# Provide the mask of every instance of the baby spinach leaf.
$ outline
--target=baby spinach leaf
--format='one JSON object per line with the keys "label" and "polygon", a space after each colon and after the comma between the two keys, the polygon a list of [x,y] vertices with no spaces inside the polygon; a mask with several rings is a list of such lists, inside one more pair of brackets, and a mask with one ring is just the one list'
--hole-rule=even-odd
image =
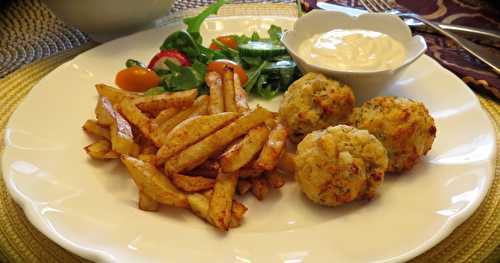
{"label": "baby spinach leaf", "polygon": [[187,55],[189,59],[194,59],[200,55],[200,50],[198,45],[193,38],[187,31],[180,30],[173,33],[167,37],[160,48],[162,50],[177,50],[182,52]]}
{"label": "baby spinach leaf", "polygon": [[194,70],[198,84],[197,86],[201,86],[204,82],[204,77],[206,73],[207,69],[207,65],[196,60],[192,65],[192,69]]}
{"label": "baby spinach leaf", "polygon": [[166,90],[165,87],[161,86],[157,86],[159,87],[155,87],[148,89],[145,93],[144,91],[144,96],[149,96],[158,95],[163,93],[167,91]]}

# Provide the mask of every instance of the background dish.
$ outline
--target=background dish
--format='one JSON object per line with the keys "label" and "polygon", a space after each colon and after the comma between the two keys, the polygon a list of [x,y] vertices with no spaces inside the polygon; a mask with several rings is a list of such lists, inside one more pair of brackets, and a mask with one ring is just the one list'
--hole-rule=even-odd
{"label": "background dish", "polygon": [[[269,203],[261,204],[254,200],[247,201],[252,219],[236,231],[223,238],[198,219],[173,210],[166,210],[159,215],[147,214],[136,209],[134,187],[123,169],[116,170],[114,165],[101,165],[83,160],[85,155],[80,148],[90,140],[78,128],[85,119],[91,117],[95,98],[93,84],[102,81],[111,83],[114,75],[127,57],[132,56],[144,60],[152,54],[164,37],[175,28],[168,27],[140,33],[99,47],[84,54],[60,67],[42,81],[25,100],[13,116],[6,131],[7,144],[3,161],[4,176],[12,195],[22,205],[31,221],[48,236],[71,251],[95,260],[123,262],[130,261],[197,261],[213,257],[228,262],[249,260],[261,261],[310,260],[315,262],[327,258],[339,261],[360,261],[377,260],[400,261],[421,253],[442,239],[475,210],[484,196],[493,176],[494,132],[488,119],[473,94],[462,82],[427,57],[421,58],[400,77],[385,93],[402,95],[424,101],[437,121],[438,135],[434,148],[424,162],[405,176],[388,180],[381,197],[369,205],[358,204],[334,210],[313,206],[298,194],[294,184],[286,185],[282,195],[270,196]],[[210,19],[205,27],[206,39],[222,34],[265,29],[272,23],[288,27],[293,23],[293,19],[272,17],[252,18],[233,17]],[[453,93],[453,100],[442,100]],[[202,242],[203,248],[192,245]],[[266,104],[276,106],[276,100]],[[45,108],[39,107],[43,100]]]}

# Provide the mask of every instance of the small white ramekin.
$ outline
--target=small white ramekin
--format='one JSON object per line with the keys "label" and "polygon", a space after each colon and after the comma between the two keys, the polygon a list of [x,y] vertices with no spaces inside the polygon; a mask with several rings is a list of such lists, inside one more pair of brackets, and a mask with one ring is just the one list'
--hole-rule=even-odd
{"label": "small white ramekin", "polygon": [[[362,89],[362,93],[378,94],[384,87],[384,83],[386,83],[407,66],[413,62],[423,54],[427,48],[426,43],[423,37],[418,35],[413,36],[409,27],[396,15],[380,13],[372,13],[362,14],[358,16],[351,16],[345,13],[334,11],[318,10],[314,10],[300,18],[295,22],[293,30],[285,32],[282,38],[282,42],[300,69],[303,73],[312,72],[317,72],[342,81],[352,86],[355,91]],[[335,29],[361,29],[381,32],[387,34],[404,45],[406,52],[406,56],[402,63],[397,67],[392,69],[368,71],[344,70],[334,70],[318,65],[308,63],[305,59],[299,56],[298,48],[301,43],[316,34],[329,31]],[[371,86],[368,93],[366,86]]]}

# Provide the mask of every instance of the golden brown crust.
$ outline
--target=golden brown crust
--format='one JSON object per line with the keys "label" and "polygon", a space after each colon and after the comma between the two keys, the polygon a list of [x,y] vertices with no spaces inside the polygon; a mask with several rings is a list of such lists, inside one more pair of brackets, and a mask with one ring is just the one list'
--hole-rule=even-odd
{"label": "golden brown crust", "polygon": [[295,158],[296,169],[295,173],[296,179],[302,191],[313,201],[322,205],[335,206],[363,198],[370,199],[375,196],[377,188],[382,184],[388,162],[386,150],[377,139],[366,131],[343,125],[339,125],[322,130],[313,132],[307,135],[298,146],[297,156]]}
{"label": "golden brown crust", "polygon": [[297,143],[308,133],[317,130],[325,128],[329,126],[345,123],[348,117],[351,113],[355,103],[355,98],[349,86],[343,84],[337,81],[326,78],[324,75],[317,73],[308,73],[293,83],[284,95],[283,100],[280,106],[279,115],[281,122],[287,126],[290,130],[290,139]]}
{"label": "golden brown crust", "polygon": [[433,119],[426,108],[422,103],[403,98],[391,97],[376,97],[364,103],[361,107],[355,109],[349,119],[349,123],[354,126],[361,129],[366,129],[383,143],[388,152],[389,162],[388,172],[399,172],[407,170],[414,166],[420,157],[424,155],[431,149],[437,130]]}

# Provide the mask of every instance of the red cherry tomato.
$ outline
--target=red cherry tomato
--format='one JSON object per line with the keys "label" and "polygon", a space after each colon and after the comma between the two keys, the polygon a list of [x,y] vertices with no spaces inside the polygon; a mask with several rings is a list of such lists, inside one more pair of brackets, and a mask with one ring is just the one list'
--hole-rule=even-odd
{"label": "red cherry tomato", "polygon": [[134,66],[122,70],[118,72],[115,79],[115,83],[122,89],[130,91],[141,92],[148,90],[148,89],[159,85],[160,79],[158,75],[153,71],[138,66]]}
{"label": "red cherry tomato", "polygon": [[245,71],[241,66],[230,60],[222,59],[221,60],[217,60],[209,63],[207,66],[207,72],[214,71],[218,73],[223,77],[224,73],[228,68],[233,70],[238,76],[242,85],[243,85],[247,82],[248,78],[248,77]]}
{"label": "red cherry tomato", "polygon": [[[233,36],[221,36],[216,39],[225,45],[230,48],[236,49],[237,47],[237,43]],[[209,48],[213,50],[219,50],[221,49],[217,44],[213,43],[212,43]]]}

